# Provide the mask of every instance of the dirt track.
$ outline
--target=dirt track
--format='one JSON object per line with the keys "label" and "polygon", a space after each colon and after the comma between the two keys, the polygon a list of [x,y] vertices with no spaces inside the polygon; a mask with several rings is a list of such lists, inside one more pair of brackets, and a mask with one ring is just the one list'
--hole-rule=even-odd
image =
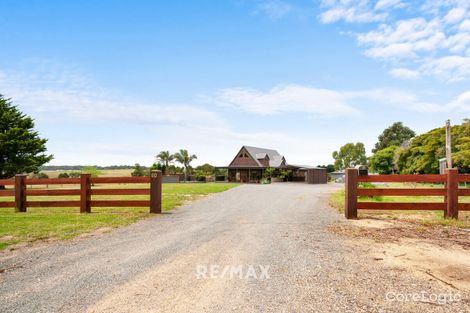
{"label": "dirt track", "polygon": [[[399,268],[385,268],[363,248],[348,244],[344,238],[325,230],[333,222],[346,223],[342,217],[326,206],[328,192],[338,187],[330,185],[273,184],[269,185],[246,185],[200,200],[169,213],[100,236],[0,254],[0,269],[9,269],[0,275],[0,312],[255,312],[461,312],[470,311],[468,295],[435,280],[416,277]],[[430,294],[460,294],[462,300],[441,305],[424,301],[396,301],[397,295],[423,292]],[[198,275],[204,267],[208,270],[205,276]],[[235,267],[235,275],[227,274]],[[237,270],[242,267],[242,276]]]}

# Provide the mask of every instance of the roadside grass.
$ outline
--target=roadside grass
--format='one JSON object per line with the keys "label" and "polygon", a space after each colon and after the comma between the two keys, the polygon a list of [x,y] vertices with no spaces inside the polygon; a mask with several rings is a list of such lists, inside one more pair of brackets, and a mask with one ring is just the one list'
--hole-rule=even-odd
{"label": "roadside grass", "polygon": [[[28,243],[40,240],[64,240],[95,231],[105,232],[118,227],[128,225],[144,218],[155,215],[148,213],[148,208],[143,207],[139,208],[92,208],[92,214],[80,214],[78,208],[29,208],[27,213],[15,213],[13,208],[0,208],[0,250],[15,244]],[[162,211],[168,211],[185,203],[209,194],[222,192],[237,186],[237,184],[215,183],[183,183],[179,184],[163,184]],[[150,196],[142,195],[131,195],[127,196],[93,196],[92,200],[148,200]],[[63,196],[59,197],[39,196],[32,196],[27,199],[31,201],[78,200],[79,196]],[[108,184],[95,186],[92,188],[148,188],[148,184]],[[58,186],[50,185],[48,189],[69,189],[74,187],[68,186]],[[13,197],[0,197],[0,201],[14,201]]]}
{"label": "roadside grass", "polygon": [[[460,211],[458,220],[443,218],[443,211],[413,210],[364,210],[358,210],[358,218],[368,218],[388,220],[401,220],[416,223],[425,226],[446,226],[462,228],[470,228],[470,212],[466,211]],[[357,201],[378,202],[443,202],[445,197],[437,196],[381,196],[379,197],[360,197]],[[331,193],[329,200],[329,204],[341,213],[344,213],[344,209],[345,193],[344,188]],[[442,185],[420,184],[412,184],[416,187],[425,188],[427,187],[432,188],[438,187],[442,189]],[[459,202],[464,203],[470,203],[470,197],[459,197]],[[404,187],[404,184],[390,184],[386,186],[397,188]],[[408,184],[405,187],[410,188]]]}

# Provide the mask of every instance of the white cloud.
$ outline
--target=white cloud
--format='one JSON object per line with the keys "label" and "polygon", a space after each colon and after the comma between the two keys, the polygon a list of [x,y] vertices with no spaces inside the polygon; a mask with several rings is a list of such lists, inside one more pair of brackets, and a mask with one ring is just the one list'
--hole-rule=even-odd
{"label": "white cloud", "polygon": [[449,50],[453,53],[458,53],[464,51],[467,46],[469,46],[470,42],[470,32],[461,32],[449,37],[446,42],[446,44],[449,48]]}
{"label": "white cloud", "polygon": [[[411,72],[414,77],[432,76],[450,82],[466,79],[470,77],[466,58],[468,57],[470,49],[470,2],[466,0],[426,1],[408,7],[402,2],[390,0],[371,1],[365,0],[331,0],[322,2],[323,12],[320,17],[320,21],[324,23],[330,23],[342,20],[349,22],[368,22],[372,24],[372,30],[356,33],[356,39],[366,56],[380,60],[392,67],[388,72],[395,77],[402,78]],[[372,18],[360,20],[350,17],[359,12]],[[395,68],[406,68],[413,72],[396,71]],[[406,7],[406,14],[392,14],[392,12],[399,12]]]}
{"label": "white cloud", "polygon": [[432,51],[442,45],[446,37],[440,30],[439,24],[438,20],[427,21],[422,18],[417,18],[397,22],[394,26],[382,25],[377,30],[358,35],[357,40],[363,46],[367,47],[365,54],[370,57],[387,59],[392,58],[411,58],[416,57],[419,52],[424,51]]}
{"label": "white cloud", "polygon": [[351,7],[352,8],[339,8],[331,9],[321,14],[320,18],[323,23],[327,24],[336,22],[340,20],[343,20],[347,22],[365,22],[380,21],[386,19],[386,14],[382,13],[373,13],[359,10]]}
{"label": "white cloud", "polygon": [[[398,108],[403,108],[411,111],[430,114],[431,113],[441,113],[453,111],[456,109],[465,114],[470,112],[470,107],[468,107],[461,105],[462,101],[458,102],[459,106],[455,104],[457,100],[453,100],[450,102],[439,103],[422,100],[418,94],[403,90],[397,89],[384,88],[380,89],[374,89],[349,93],[348,98],[352,100],[357,100],[366,101],[378,104],[392,106]],[[455,98],[458,99],[467,93],[463,93]]]}
{"label": "white cloud", "polygon": [[433,59],[425,63],[420,69],[421,72],[428,75],[432,75],[443,79],[449,81],[460,81],[465,79],[470,76],[470,57],[452,56],[447,56],[445,57]]}
{"label": "white cloud", "polygon": [[389,73],[393,76],[397,78],[404,79],[417,79],[419,76],[419,71],[407,69],[408,68],[395,68],[391,70],[390,71]]}
{"label": "white cloud", "polygon": [[27,73],[20,71],[0,73],[0,88],[5,95],[14,99],[15,103],[38,113],[46,113],[57,112],[73,118],[84,120],[119,121],[137,125],[159,123],[186,125],[193,126],[210,124],[217,125],[223,125],[224,121],[221,117],[210,111],[192,106],[172,103],[155,103],[151,104],[129,99],[117,94],[94,87],[88,79],[69,69],[57,66],[46,69],[40,68]]}
{"label": "white cloud", "polygon": [[348,23],[364,23],[384,21],[388,17],[389,13],[386,9],[390,10],[403,7],[403,3],[399,0],[382,0],[376,1],[360,0],[356,1],[346,0],[323,0],[321,6],[325,11],[321,13],[319,17],[321,22],[327,24],[337,22],[342,20]]}
{"label": "white cloud", "polygon": [[213,100],[220,105],[237,108],[247,112],[262,114],[295,113],[306,113],[324,115],[340,115],[350,113],[356,111],[351,106],[347,105],[346,100],[342,94],[333,90],[308,87],[296,85],[287,85],[283,86],[277,86],[266,92],[244,88],[230,88],[219,91]]}
{"label": "white cloud", "polygon": [[461,31],[470,32],[470,19],[468,19],[464,21],[460,24],[459,29]]}
{"label": "white cloud", "polygon": [[466,14],[466,10],[462,8],[458,7],[451,9],[444,18],[444,20],[446,23],[453,24],[457,23],[462,20],[465,16]]}
{"label": "white cloud", "polygon": [[[386,88],[352,91],[340,91],[328,89],[324,89],[295,85],[278,86],[266,92],[261,92],[253,89],[239,88],[224,89],[219,92],[211,100],[219,105],[238,110],[255,114],[268,115],[268,114],[305,113],[323,116],[340,116],[344,114],[358,113],[357,104],[377,106],[389,106],[399,109],[425,113],[448,112],[456,107],[463,112],[470,112],[470,106],[460,105],[454,105],[455,101],[447,103],[440,103],[422,100],[420,95],[406,90]],[[415,79],[419,73],[403,68],[396,68],[394,74],[403,79]]]}
{"label": "white cloud", "polygon": [[416,53],[413,50],[413,45],[406,43],[397,43],[386,46],[382,47],[377,47],[371,48],[365,51],[365,55],[373,58],[384,59],[407,58],[411,58],[416,57]]}
{"label": "white cloud", "polygon": [[466,92],[465,92],[460,95],[453,101],[448,105],[450,109],[458,109],[462,111],[470,112],[470,91]]}
{"label": "white cloud", "polygon": [[258,5],[258,10],[273,19],[279,19],[287,15],[288,13],[292,11],[292,6],[289,4],[285,2],[278,0],[271,0],[269,1],[265,1]]}
{"label": "white cloud", "polygon": [[405,3],[404,5],[400,0],[378,0],[374,7],[375,10],[380,10],[392,8],[400,8],[405,7]]}

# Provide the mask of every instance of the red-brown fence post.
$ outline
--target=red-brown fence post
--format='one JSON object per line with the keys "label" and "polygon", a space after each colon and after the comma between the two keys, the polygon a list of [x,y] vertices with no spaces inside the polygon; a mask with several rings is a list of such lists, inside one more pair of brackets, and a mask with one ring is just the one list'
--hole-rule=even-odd
{"label": "red-brown fence post", "polygon": [[19,174],[15,176],[15,211],[18,212],[25,212],[27,211],[26,202],[26,175],[22,174]]}
{"label": "red-brown fence post", "polygon": [[357,193],[358,173],[358,169],[347,168],[345,174],[345,217],[348,219],[353,219],[357,218]]}
{"label": "red-brown fence post", "polygon": [[87,174],[80,174],[80,213],[91,213],[91,174],[85,173]]}
{"label": "red-brown fence post", "polygon": [[150,213],[161,213],[162,209],[162,172],[158,170],[152,170],[150,176]]}
{"label": "red-brown fence post", "polygon": [[457,219],[458,217],[458,190],[459,186],[458,181],[458,169],[452,168],[447,169],[447,182],[446,186],[447,190],[446,195],[447,193],[446,200],[446,212],[445,216],[448,218],[452,218]]}

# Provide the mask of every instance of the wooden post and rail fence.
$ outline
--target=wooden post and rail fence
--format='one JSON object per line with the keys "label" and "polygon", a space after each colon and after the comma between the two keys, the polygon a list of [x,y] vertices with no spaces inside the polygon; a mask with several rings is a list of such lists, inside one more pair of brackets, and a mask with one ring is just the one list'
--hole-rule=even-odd
{"label": "wooden post and rail fence", "polygon": [[[14,179],[6,179],[0,180],[0,186],[14,186],[14,189],[8,190],[0,190],[0,197],[14,197],[15,201],[6,201],[0,202],[0,208],[14,208],[18,212],[26,212],[27,208],[34,207],[75,207],[79,208],[80,213],[90,213],[92,207],[149,207],[150,213],[161,213],[162,207],[162,175],[161,171],[152,171],[149,177],[98,177],[94,178],[89,174],[81,174],[79,178],[60,178],[30,179],[23,175],[16,175]],[[133,195],[149,195],[150,200],[94,200],[91,196],[104,196]],[[79,200],[34,201],[28,201],[28,196],[79,196]],[[134,189],[130,188],[92,188],[96,184],[149,184],[149,188]],[[80,188],[60,189],[27,189],[28,185],[78,185]]]}
{"label": "wooden post and rail fence", "polygon": [[[413,175],[370,175],[358,176],[358,169],[347,169],[345,180],[345,216],[348,220],[357,218],[357,212],[362,209],[367,210],[443,210],[445,218],[453,218],[457,219],[459,211],[470,211],[470,203],[459,203],[459,196],[470,196],[470,189],[466,188],[459,188],[459,183],[470,182],[470,175],[466,174],[459,174],[457,169],[447,169],[445,174]],[[359,202],[358,197],[365,197],[381,196],[444,196],[444,201],[438,202]],[[439,183],[443,185],[443,188],[358,188],[358,183],[367,183]]]}

